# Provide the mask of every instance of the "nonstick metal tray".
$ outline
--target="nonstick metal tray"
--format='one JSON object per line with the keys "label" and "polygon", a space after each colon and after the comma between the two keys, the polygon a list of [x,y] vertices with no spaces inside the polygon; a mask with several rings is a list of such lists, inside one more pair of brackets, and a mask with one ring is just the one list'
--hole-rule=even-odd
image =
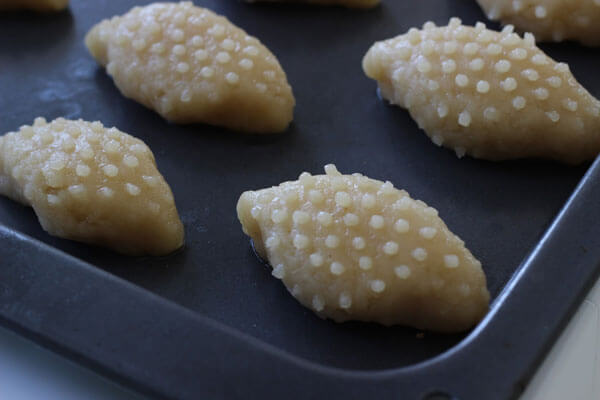
{"label": "nonstick metal tray", "polygon": [[[453,15],[470,24],[485,18],[473,0],[424,0],[411,2],[384,0],[383,6],[367,11],[270,4],[249,5],[233,0],[194,1],[219,13],[259,38],[278,56],[298,99],[294,124],[282,135],[251,136],[204,125],[179,126],[166,122],[155,113],[123,97],[106,74],[87,53],[82,40],[92,24],[149,1],[73,1],[69,11],[56,14],[0,13],[0,133],[13,130],[39,116],[96,119],[143,139],[153,149],[160,170],[171,185],[187,233],[186,248],[167,257],[126,257],[103,249],[51,237],[42,230],[32,210],[0,197],[0,323],[140,391],[161,398],[299,398],[489,399],[509,399],[518,395],[597,275],[599,264],[600,164],[573,167],[545,161],[488,162],[469,158],[457,159],[452,152],[432,145],[404,110],[386,105],[375,94],[376,85],[361,70],[361,58],[374,41],[392,37],[429,20],[444,25]],[[493,299],[491,312],[470,334],[441,335],[400,327],[388,328],[369,323],[336,323],[320,319],[297,303],[256,257],[236,218],[235,205],[242,191],[270,186],[296,177],[304,170],[319,174],[326,163],[335,163],[343,173],[359,172],[376,179],[388,180],[437,208],[448,225],[482,262]],[[600,51],[571,44],[541,45],[555,59],[568,62],[577,78],[594,94],[600,94]]]}

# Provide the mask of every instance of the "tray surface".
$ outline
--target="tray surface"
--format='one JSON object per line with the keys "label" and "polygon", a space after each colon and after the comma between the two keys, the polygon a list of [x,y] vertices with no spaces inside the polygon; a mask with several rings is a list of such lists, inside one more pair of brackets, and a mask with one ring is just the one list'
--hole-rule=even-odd
{"label": "tray surface", "polygon": [[[404,110],[384,104],[375,94],[376,84],[363,75],[360,59],[374,41],[392,37],[429,20],[444,25],[451,16],[460,16],[468,25],[485,18],[474,1],[451,0],[385,1],[382,7],[367,11],[280,5],[249,5],[233,0],[194,1],[224,15],[266,44],[281,61],[297,100],[294,123],[286,134],[271,136],[248,136],[204,125],[178,126],[166,122],[155,113],[122,96],[104,70],[97,66],[83,45],[83,36],[94,23],[149,1],[104,1],[88,2],[73,0],[70,11],[48,16],[25,13],[0,13],[0,133],[11,131],[39,116],[95,119],[143,139],[154,151],[159,168],[172,188],[186,231],[186,247],[176,254],[159,258],[135,258],[121,256],[102,249],[51,237],[41,229],[32,210],[0,197],[0,222],[191,310],[306,360],[348,370],[380,370],[411,365],[438,355],[457,344],[465,335],[416,335],[417,331],[403,327],[385,328],[373,324],[351,323],[338,324],[320,319],[297,303],[254,255],[248,239],[242,232],[234,210],[242,191],[265,187],[296,178],[303,170],[321,174],[323,165],[334,162],[343,173],[360,172],[372,178],[387,180],[439,210],[451,230],[460,236],[483,265],[492,297],[496,297],[537,242],[584,174],[587,166],[572,167],[544,161],[485,162],[466,157],[460,160],[451,152],[433,145]],[[600,94],[600,79],[595,68],[600,61],[600,51],[571,44],[540,45],[552,58],[569,63],[577,79],[593,94]]]}

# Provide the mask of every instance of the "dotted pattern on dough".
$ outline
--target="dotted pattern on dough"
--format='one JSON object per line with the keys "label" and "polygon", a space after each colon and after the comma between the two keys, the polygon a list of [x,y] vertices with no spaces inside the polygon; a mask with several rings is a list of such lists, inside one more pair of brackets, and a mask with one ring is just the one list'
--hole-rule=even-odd
{"label": "dotted pattern on dough", "polygon": [[155,110],[167,119],[180,123],[203,122],[244,131],[261,132],[277,132],[285,130],[292,119],[295,101],[285,74],[275,56],[255,38],[247,34],[226,19],[204,8],[196,7],[190,2],[175,3],[156,3],[143,7],[136,7],[124,15],[100,22],[87,35],[86,44],[92,54],[107,70],[123,94]]}
{"label": "dotted pattern on dough", "polygon": [[532,32],[541,41],[552,41],[575,40],[594,47],[600,45],[600,0],[477,0],[490,19],[513,24],[520,30]]}
{"label": "dotted pattern on dough", "polygon": [[0,138],[0,193],[33,207],[43,227],[53,235],[107,246],[124,253],[141,254],[168,254],[183,245],[183,228],[176,210],[171,190],[156,168],[153,154],[143,142],[114,128],[106,128],[100,122],[72,121],[59,118],[49,123],[43,118],[36,118],[32,126],[22,126],[18,132],[11,132]]}
{"label": "dotted pattern on dough", "polygon": [[273,276],[282,280],[290,292],[303,304],[321,315],[338,321],[351,320],[376,321],[387,325],[400,324],[445,331],[464,330],[474,325],[486,313],[489,297],[481,265],[465,247],[463,242],[448,230],[436,211],[421,201],[411,199],[406,192],[394,188],[391,183],[370,179],[359,174],[341,175],[333,165],[327,165],[326,175],[312,176],[307,173],[301,174],[298,181],[283,183],[277,187],[244,193],[238,203],[238,215],[245,231],[254,240],[256,248],[273,266]]}
{"label": "dotted pattern on dough", "polygon": [[454,150],[459,157],[469,154],[475,157],[495,160],[528,157],[543,157],[574,163],[593,158],[600,150],[600,102],[592,96],[575,80],[567,64],[555,62],[538,48],[532,35],[528,33],[521,39],[509,25],[500,32],[489,30],[481,21],[474,27],[464,26],[458,18],[452,18],[447,26],[438,27],[431,22],[425,23],[422,30],[411,28],[406,34],[374,44],[363,60],[363,68],[368,76],[378,81],[383,96],[391,102],[406,108],[437,146],[443,145]]}

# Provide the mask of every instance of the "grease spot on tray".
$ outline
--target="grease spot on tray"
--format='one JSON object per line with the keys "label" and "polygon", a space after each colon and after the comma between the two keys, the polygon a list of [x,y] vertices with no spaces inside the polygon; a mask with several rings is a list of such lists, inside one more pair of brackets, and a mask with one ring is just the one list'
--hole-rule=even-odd
{"label": "grease spot on tray", "polygon": [[204,233],[208,231],[208,228],[202,223],[207,220],[207,217],[210,212],[210,207],[206,207],[202,210],[196,210],[198,209],[191,210],[181,215],[181,219],[187,229],[192,229],[200,233]]}
{"label": "grease spot on tray", "polygon": [[[83,93],[93,90],[93,86],[90,84],[68,80],[63,81],[52,81],[44,82],[43,87],[36,95],[43,103],[51,103],[56,109],[46,111],[52,111],[52,115],[59,115],[68,119],[76,119],[81,117],[82,108],[81,103],[75,99]],[[74,75],[83,78],[93,75],[93,71],[86,66],[79,66],[75,67],[74,72],[70,76]]]}
{"label": "grease spot on tray", "polygon": [[95,72],[97,68],[97,64],[91,60],[82,58],[81,58],[69,65],[69,70],[68,75],[80,80],[88,79],[92,79]]}
{"label": "grease spot on tray", "polygon": [[52,81],[47,83],[46,88],[40,91],[38,94],[39,99],[45,102],[52,102],[60,100],[66,100],[72,97],[80,92],[82,90],[80,88],[72,87],[64,82]]}

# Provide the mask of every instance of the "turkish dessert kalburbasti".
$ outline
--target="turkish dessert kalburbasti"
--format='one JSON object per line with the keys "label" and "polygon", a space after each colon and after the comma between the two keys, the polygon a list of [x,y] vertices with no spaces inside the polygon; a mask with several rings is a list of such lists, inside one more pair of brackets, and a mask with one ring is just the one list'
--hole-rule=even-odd
{"label": "turkish dessert kalburbasti", "polygon": [[512,24],[520,30],[534,33],[537,39],[541,41],[554,41],[575,40],[587,45],[594,46],[600,45],[600,0],[477,0],[489,18],[493,20],[498,20],[506,24]]}
{"label": "turkish dessert kalburbasti", "polygon": [[387,325],[401,324],[429,330],[450,332],[466,330],[476,324],[487,312],[489,299],[485,276],[480,263],[465,246],[463,241],[449,230],[435,209],[421,201],[412,199],[405,191],[396,189],[391,183],[371,179],[360,174],[343,175],[332,165],[326,165],[324,176],[302,173],[297,181],[285,182],[276,187],[242,193],[237,205],[237,212],[244,231],[254,242],[257,252],[271,264],[273,277],[280,279],[296,299],[319,315],[340,322],[349,320],[372,321]]}
{"label": "turkish dessert kalburbasti", "polygon": [[119,252],[135,255],[162,255],[170,253],[182,246],[184,241],[184,230],[177,211],[171,189],[157,169],[154,157],[150,149],[141,141],[115,128],[106,128],[99,122],[73,121],[60,118],[48,123],[44,118],[36,118],[32,126],[23,126],[17,131],[8,133],[0,138],[0,194],[32,207],[44,229],[55,236],[108,247]]}
{"label": "turkish dessert kalburbasti", "polygon": [[436,145],[453,149],[459,157],[468,154],[474,157],[495,160],[535,157],[548,158],[576,164],[594,158],[600,150],[600,102],[576,81],[567,64],[554,61],[536,46],[534,35],[526,34],[522,39],[509,25],[500,32],[487,29],[483,23],[465,27],[458,18],[453,18],[447,26],[439,27],[430,22],[426,23],[421,30],[412,28],[405,34],[374,44],[363,59],[363,68],[367,76],[376,80],[384,98],[406,109]]}
{"label": "turkish dessert kalburbasti", "polygon": [[91,29],[85,39],[87,47],[96,60],[104,67],[124,96],[133,99],[154,110],[168,120],[178,123],[205,123],[253,133],[271,133],[284,131],[292,120],[295,100],[285,74],[276,57],[258,40],[234,25],[225,18],[206,9],[194,6],[191,2],[175,3],[155,3],[142,7],[135,7],[124,15],[102,21]]}

